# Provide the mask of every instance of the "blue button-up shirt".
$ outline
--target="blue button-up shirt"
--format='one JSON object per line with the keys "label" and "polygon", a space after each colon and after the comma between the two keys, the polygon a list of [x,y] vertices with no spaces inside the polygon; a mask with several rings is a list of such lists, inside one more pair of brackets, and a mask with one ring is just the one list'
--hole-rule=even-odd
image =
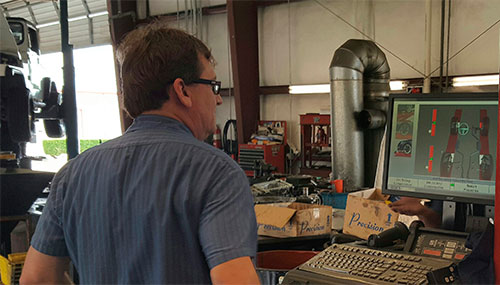
{"label": "blue button-up shirt", "polygon": [[242,256],[255,257],[257,244],[256,221],[251,194],[246,177],[240,167],[224,153],[203,142],[196,140],[189,129],[178,121],[166,117],[151,115],[144,115],[138,117],[124,135],[87,151],[67,163],[54,178],[48,201],[33,238],[32,245],[37,251],[54,256],[69,256],[77,268],[82,283],[210,283],[209,270],[217,265]]}

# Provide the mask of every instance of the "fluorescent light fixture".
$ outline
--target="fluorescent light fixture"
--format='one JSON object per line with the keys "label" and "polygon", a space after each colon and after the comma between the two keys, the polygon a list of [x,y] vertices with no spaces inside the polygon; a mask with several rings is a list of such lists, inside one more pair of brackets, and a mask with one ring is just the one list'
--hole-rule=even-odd
{"label": "fluorescent light fixture", "polygon": [[[315,94],[330,93],[330,84],[316,84],[314,85],[293,85],[289,86],[289,94]],[[390,81],[390,86],[391,90],[402,90],[406,87],[407,83],[406,81]]]}
{"label": "fluorescent light fixture", "polygon": [[390,81],[390,87],[391,91],[400,90],[404,90],[406,88],[407,84],[407,82],[405,81]]}
{"label": "fluorescent light fixture", "polygon": [[471,86],[497,85],[499,84],[499,76],[498,74],[496,75],[474,76],[460,77],[456,77],[452,79],[452,84],[454,87]]}
{"label": "fluorescent light fixture", "polygon": [[314,85],[291,85],[289,88],[289,93],[292,94],[311,94],[326,93],[330,93],[330,85],[328,84],[318,84]]}
{"label": "fluorescent light fixture", "polygon": [[40,24],[36,26],[38,29],[47,27],[57,25],[60,23],[57,21],[53,21],[55,22],[50,22],[42,24]]}
{"label": "fluorescent light fixture", "polygon": [[[40,24],[36,26],[38,29],[53,26],[58,25],[61,23],[58,21],[53,21],[55,22],[50,22],[42,24]],[[106,11],[100,11],[102,12],[98,12],[89,14],[89,18],[93,18],[101,16],[108,15],[108,12]],[[71,18],[68,19],[68,22],[72,22],[85,19],[87,18],[87,15],[81,15],[83,16],[79,16]]]}

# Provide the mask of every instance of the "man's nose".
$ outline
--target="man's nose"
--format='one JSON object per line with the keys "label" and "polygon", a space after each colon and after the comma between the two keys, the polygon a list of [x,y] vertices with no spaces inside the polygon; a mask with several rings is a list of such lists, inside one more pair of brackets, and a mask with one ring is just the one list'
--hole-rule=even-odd
{"label": "man's nose", "polygon": [[221,96],[219,93],[216,97],[216,105],[221,105],[223,101]]}

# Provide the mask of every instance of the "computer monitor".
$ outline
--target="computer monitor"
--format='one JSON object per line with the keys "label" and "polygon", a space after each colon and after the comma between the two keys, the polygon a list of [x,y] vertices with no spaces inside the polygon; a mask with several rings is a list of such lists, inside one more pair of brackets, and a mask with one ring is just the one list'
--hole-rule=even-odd
{"label": "computer monitor", "polygon": [[382,192],[388,194],[449,201],[494,205],[496,152],[497,141],[498,93],[449,93],[445,94],[397,94],[389,96],[389,104]]}

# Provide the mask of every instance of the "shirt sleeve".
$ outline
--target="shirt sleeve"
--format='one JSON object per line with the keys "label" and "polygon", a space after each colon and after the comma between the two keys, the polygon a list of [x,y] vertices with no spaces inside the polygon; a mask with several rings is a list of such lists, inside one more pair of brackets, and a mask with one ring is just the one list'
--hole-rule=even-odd
{"label": "shirt sleeve", "polygon": [[65,241],[61,216],[62,198],[62,194],[65,183],[65,179],[67,167],[65,165],[55,176],[52,181],[49,194],[46,205],[43,210],[42,215],[39,220],[31,242],[31,246],[41,253],[52,256],[68,256],[68,252]]}
{"label": "shirt sleeve", "polygon": [[212,185],[207,191],[205,205],[202,211],[199,230],[200,242],[208,264],[210,269],[220,264],[231,260],[240,257],[248,256],[253,259],[256,255],[257,241],[257,227],[255,214],[253,204],[253,200],[247,179],[243,172],[240,168],[231,166],[225,171],[219,171],[217,176]]}
{"label": "shirt sleeve", "polygon": [[439,200],[430,200],[430,201],[425,203],[426,206],[435,211],[439,213],[442,213],[443,211],[443,202]]}

